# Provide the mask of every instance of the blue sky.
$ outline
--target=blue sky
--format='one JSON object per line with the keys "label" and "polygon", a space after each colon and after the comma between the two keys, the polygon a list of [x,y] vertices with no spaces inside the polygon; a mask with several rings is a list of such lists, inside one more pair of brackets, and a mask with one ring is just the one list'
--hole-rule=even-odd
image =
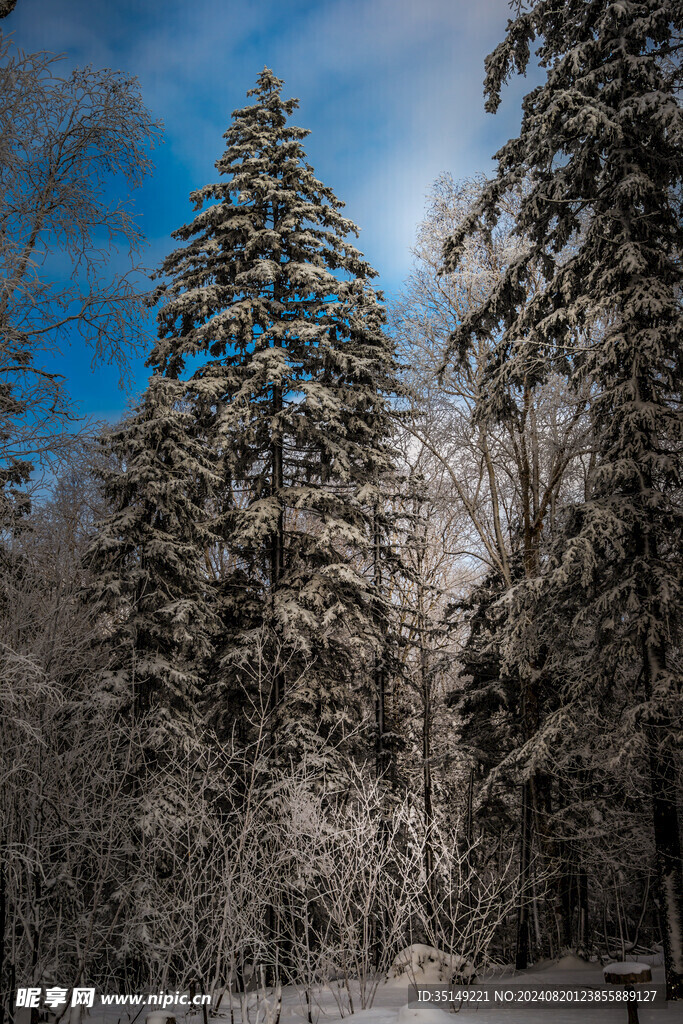
{"label": "blue sky", "polygon": [[[358,245],[379,272],[379,284],[389,295],[397,290],[410,269],[410,250],[431,182],[444,171],[457,178],[493,170],[492,155],[519,128],[521,96],[533,85],[529,79],[511,82],[497,115],[485,114],[482,87],[485,57],[503,37],[509,13],[506,0],[20,0],[15,10],[0,26],[24,50],[44,49],[65,54],[68,64],[121,69],[139,77],[144,102],[165,124],[165,143],[154,152],[155,174],[135,195],[135,206],[149,242],[145,263],[155,267],[172,246],[170,232],[190,218],[189,191],[215,179],[214,161],[221,155],[225,128],[264,64],[285,80],[284,94],[301,100],[293,122],[312,130],[305,150],[319,177],[346,202],[346,214],[362,228]],[[116,420],[128,403],[110,367],[91,371],[87,352],[71,347],[58,358],[58,368],[68,379],[71,392],[82,413]],[[134,366],[134,390],[143,389],[148,372],[140,359]]]}

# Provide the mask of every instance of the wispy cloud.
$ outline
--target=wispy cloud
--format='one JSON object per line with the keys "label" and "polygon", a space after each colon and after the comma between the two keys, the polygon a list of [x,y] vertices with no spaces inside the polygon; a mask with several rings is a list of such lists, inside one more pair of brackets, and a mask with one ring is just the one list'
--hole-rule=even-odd
{"label": "wispy cloud", "polygon": [[395,289],[409,269],[411,245],[429,187],[438,174],[449,170],[456,178],[491,169],[491,154],[515,131],[519,120],[519,99],[531,82],[511,86],[500,112],[494,119],[483,111],[484,57],[502,37],[509,14],[507,0],[274,0],[119,0],[21,0],[3,26],[23,48],[66,51],[69,62],[124,69],[140,78],[145,103],[166,123],[166,144],[158,153],[155,179],[138,196],[154,258],[171,247],[170,232],[191,216],[187,192],[213,178],[232,109],[245,103],[245,93],[265,63],[286,81],[286,93],[301,98],[296,122],[313,130],[306,150],[320,177],[346,201],[348,214],[362,226],[360,245],[380,272],[380,284]]}

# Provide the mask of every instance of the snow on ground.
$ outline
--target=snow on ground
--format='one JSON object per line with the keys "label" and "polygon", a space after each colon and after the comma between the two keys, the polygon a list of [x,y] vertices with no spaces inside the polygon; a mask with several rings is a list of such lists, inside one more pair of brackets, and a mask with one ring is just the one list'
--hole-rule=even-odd
{"label": "snow on ground", "polygon": [[[464,1007],[455,1014],[447,1009],[408,1003],[408,978],[392,977],[379,986],[371,1009],[361,1010],[343,1019],[350,1024],[627,1024],[627,1008],[624,1004],[600,1005],[583,1004],[574,1006],[557,1004],[534,1007],[492,1006],[483,1005]],[[516,972],[513,968],[499,969],[477,979],[481,984],[503,988],[513,985],[579,987],[604,988],[603,967],[598,963],[588,963],[571,954],[555,961],[544,961],[523,972]],[[651,1007],[641,1003],[638,1008],[640,1024],[683,1024],[683,1003]],[[333,1024],[340,1020],[340,1013],[330,991],[318,993],[318,1016],[313,1017],[314,1024]],[[283,1024],[307,1024],[294,991],[283,992]],[[651,963],[658,958],[640,958],[649,960],[654,984],[664,985],[663,966]],[[439,984],[438,980],[432,977],[439,969],[427,960],[422,980],[424,984]]]}
{"label": "snow on ground", "polygon": [[[448,1009],[408,1002],[410,981],[406,972],[392,971],[393,976],[378,985],[371,1008],[362,1009],[358,984],[352,986],[355,1013],[351,1015],[348,1009],[348,995],[342,981],[315,989],[311,1024],[338,1024],[343,1018],[344,1024],[627,1024],[627,1008],[625,1004],[598,1005],[584,1004],[578,1005],[556,1004],[533,1007],[490,1005],[466,1006],[454,1013]],[[598,963],[587,963],[572,954],[555,961],[544,961],[523,972],[517,972],[512,968],[499,968],[478,977],[478,984],[508,989],[511,985],[598,988],[604,987],[603,966]],[[414,949],[403,959],[418,983],[444,985],[443,972],[450,970],[452,963]],[[289,986],[282,991],[281,1024],[309,1024],[304,990]],[[640,1024],[683,1024],[683,1002],[651,1007],[641,1003],[638,1007]],[[127,1015],[120,1007],[110,1007],[104,1013],[95,1011],[82,1024],[143,1024],[152,1014],[152,1009]],[[276,1024],[274,1001],[270,996],[267,1005],[252,992],[249,996],[249,1009],[242,1024]],[[210,1013],[209,1024],[240,1024],[239,1000],[233,996],[232,1006],[225,1000],[218,1013]],[[651,968],[653,984],[664,985],[664,974],[660,957],[639,957],[638,964]],[[202,1024],[202,1013],[176,1013],[177,1024]]]}
{"label": "snow on ground", "polygon": [[474,977],[474,970],[471,964],[463,957],[456,954],[452,954],[428,945],[415,943],[406,947],[397,954],[388,973],[387,981],[400,979],[404,984],[407,978],[410,982],[419,980],[423,984],[438,984],[444,982],[449,983],[455,979],[465,981]]}

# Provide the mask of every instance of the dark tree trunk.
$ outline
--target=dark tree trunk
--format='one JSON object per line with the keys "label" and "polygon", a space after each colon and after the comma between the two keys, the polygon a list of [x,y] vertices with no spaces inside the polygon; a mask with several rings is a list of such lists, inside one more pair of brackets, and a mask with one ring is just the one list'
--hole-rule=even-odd
{"label": "dark tree trunk", "polygon": [[[683,880],[680,829],[677,806],[677,757],[672,738],[675,732],[675,725],[667,714],[648,724],[649,764],[656,863],[656,891],[663,941],[667,1000],[683,999]],[[644,640],[643,664],[646,696],[650,699],[654,674],[658,670],[665,670],[664,651],[655,649]]]}
{"label": "dark tree trunk", "polygon": [[420,653],[420,677],[423,705],[422,740],[423,772],[423,789],[425,824],[424,866],[427,883],[428,910],[435,927],[437,923],[434,865],[434,827],[433,794],[431,767],[432,698],[427,655],[424,639],[425,620],[423,588],[420,581],[419,588]]}
{"label": "dark tree trunk", "polygon": [[[0,1024],[4,1024],[5,1018],[5,1001],[6,993],[3,985],[5,970],[5,936],[7,912],[6,899],[6,880],[4,858],[0,863]],[[9,999],[13,995],[9,992]]]}
{"label": "dark tree trunk", "polygon": [[530,783],[526,781],[522,787],[520,854],[520,866],[519,873],[520,891],[517,914],[517,937],[515,965],[517,970],[525,970],[529,964],[530,944],[530,919],[529,915],[530,897],[531,867],[532,800]]}
{"label": "dark tree trunk", "polygon": [[[386,681],[384,660],[380,652],[376,652],[374,659],[375,722],[376,726],[375,743],[376,774],[379,779],[386,771],[387,753],[385,749],[386,715]],[[376,608],[375,614],[378,631],[382,633],[382,625],[381,604],[383,589],[383,582],[381,558],[381,543],[379,523],[379,509],[375,508],[373,528],[373,543],[374,581]]]}
{"label": "dark tree trunk", "polygon": [[[284,566],[284,510],[281,497],[283,485],[283,449],[281,436],[276,432],[272,442],[272,493],[278,496],[279,508],[276,528],[271,538],[271,585],[273,600],[283,574]],[[284,695],[284,677],[281,667],[277,664],[274,676],[271,699],[272,707],[278,707]],[[277,386],[273,386],[273,398],[272,405],[274,418],[281,411],[283,402],[282,389]]]}
{"label": "dark tree trunk", "polygon": [[[678,764],[679,755],[675,747],[675,739],[681,724],[673,721],[667,709],[661,710],[663,702],[660,697],[657,709],[653,710],[646,725],[656,864],[656,895],[662,931],[667,1000],[683,999],[683,869],[677,801],[677,787],[680,783]],[[664,641],[656,644],[646,632],[642,641],[642,678],[645,697],[648,703],[652,701],[655,687],[667,678],[667,657]],[[635,532],[636,553],[648,568],[658,563],[658,546],[655,531],[638,525]],[[639,588],[642,605],[657,622],[664,622],[664,610],[653,589],[653,584],[648,580]],[[653,490],[652,480],[646,472],[640,486],[647,493]],[[639,392],[649,398],[651,394],[649,383],[639,379]],[[656,449],[652,440],[650,450]]]}
{"label": "dark tree trunk", "polygon": [[577,875],[578,907],[577,941],[578,948],[584,955],[588,955],[590,921],[589,912],[588,879],[588,875],[583,865],[579,865]]}
{"label": "dark tree trunk", "polygon": [[431,736],[433,719],[432,692],[429,664],[429,652],[427,646],[427,619],[425,607],[424,566],[427,527],[422,510],[422,501],[417,497],[415,508],[416,529],[415,540],[417,591],[417,625],[419,660],[419,684],[422,707],[422,758],[423,780],[424,826],[424,863],[426,883],[426,895],[428,915],[433,924],[436,934],[438,934],[437,905],[435,887],[434,864],[434,825]]}
{"label": "dark tree trunk", "polygon": [[[284,572],[285,526],[284,504],[282,494],[284,482],[283,455],[283,440],[280,428],[275,422],[283,411],[283,390],[280,385],[273,383],[272,390],[272,418],[273,422],[271,446],[272,466],[272,492],[276,497],[278,504],[278,514],[276,526],[271,538],[271,594],[273,602]],[[271,709],[278,707],[283,699],[285,691],[285,680],[278,654],[278,662],[275,667],[271,696]],[[279,218],[279,209],[274,203],[272,212],[273,228],[277,229]],[[275,284],[273,296],[275,300],[280,300],[279,284]],[[279,251],[275,251],[274,255],[279,263],[281,259]]]}

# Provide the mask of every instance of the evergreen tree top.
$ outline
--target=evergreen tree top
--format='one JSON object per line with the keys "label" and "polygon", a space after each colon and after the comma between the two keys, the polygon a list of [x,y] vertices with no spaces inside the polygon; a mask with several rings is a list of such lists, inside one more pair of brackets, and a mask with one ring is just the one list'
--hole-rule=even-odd
{"label": "evergreen tree top", "polygon": [[[497,357],[515,360],[520,378],[527,373],[531,360],[556,348],[574,355],[587,374],[620,372],[638,348],[643,363],[658,368],[667,389],[675,390],[669,367],[680,324],[681,251],[683,244],[682,170],[683,166],[683,113],[679,100],[681,81],[680,40],[683,30],[683,5],[673,0],[537,0],[517,5],[517,17],[509,22],[506,38],[486,60],[487,109],[496,111],[503,86],[514,71],[525,73],[534,40],[539,40],[537,55],[546,79],[524,97],[521,131],[496,154],[498,172],[483,191],[480,201],[445,246],[445,261],[452,271],[458,266],[467,237],[479,231],[489,234],[500,216],[501,197],[525,184],[516,230],[530,242],[501,277],[488,302],[465,318],[451,337],[450,352],[464,356],[473,337],[491,337],[502,327],[506,336]],[[603,341],[592,346],[588,338],[595,324],[603,324],[595,336]],[[533,291],[532,282],[539,271],[547,285]]]}
{"label": "evergreen tree top", "polygon": [[[247,98],[255,96],[259,99],[258,103],[233,111],[232,116],[234,120],[252,114],[261,119],[272,118],[274,123],[283,127],[287,119],[300,104],[297,98],[283,100],[281,94],[284,80],[278,78],[266,65],[263,70],[257,77],[257,85],[247,91]],[[310,134],[309,129],[293,128],[299,138],[304,138]],[[230,134],[230,129],[223,135],[226,139]]]}
{"label": "evergreen tree top", "polygon": [[359,229],[339,212],[344,205],[331,188],[323,184],[306,161],[302,141],[310,132],[287,121],[299,103],[282,98],[283,82],[265,67],[248,95],[257,101],[235,111],[225,136],[226,150],[215,165],[223,179],[190,193],[197,215],[172,235],[186,244],[166,257],[160,273],[171,282],[158,288],[154,297],[165,304],[159,316],[160,338],[148,363],[165,373],[178,374],[186,356],[202,353],[229,359],[231,352],[241,352],[261,338],[260,345],[283,342],[284,333],[314,343],[334,324],[338,334],[350,330],[360,308],[366,325],[374,318],[373,335],[383,320],[379,298],[366,283],[377,274],[346,237]]}
{"label": "evergreen tree top", "polygon": [[[257,95],[261,97],[270,95],[274,93],[279,95],[284,84],[284,80],[278,78],[271,69],[264,65],[263,71],[257,76],[257,86],[247,91],[247,96]],[[297,99],[293,98],[285,102],[285,106],[289,113],[299,105]]]}

